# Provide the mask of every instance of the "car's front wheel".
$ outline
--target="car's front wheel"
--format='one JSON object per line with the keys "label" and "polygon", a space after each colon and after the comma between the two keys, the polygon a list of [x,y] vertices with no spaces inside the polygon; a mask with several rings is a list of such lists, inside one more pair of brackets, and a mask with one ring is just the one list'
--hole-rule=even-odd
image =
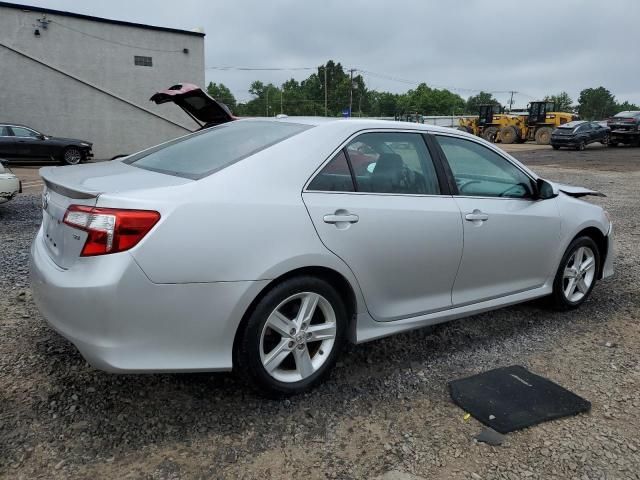
{"label": "car's front wheel", "polygon": [[76,165],[81,163],[83,159],[83,155],[79,148],[72,146],[66,148],[63,152],[62,159],[63,164],[70,165]]}
{"label": "car's front wheel", "polygon": [[563,257],[555,277],[551,299],[554,306],[561,310],[568,310],[576,308],[586,301],[593,289],[599,275],[600,253],[596,244],[590,237],[583,236],[575,239],[568,247]]}
{"label": "car's front wheel", "polygon": [[235,351],[235,365],[238,373],[261,391],[271,396],[280,396],[296,394],[310,389],[324,380],[334,365],[345,339],[347,323],[347,312],[343,301],[334,287],[323,279],[309,276],[302,276],[288,279],[277,285],[262,297],[251,313],[245,325]]}

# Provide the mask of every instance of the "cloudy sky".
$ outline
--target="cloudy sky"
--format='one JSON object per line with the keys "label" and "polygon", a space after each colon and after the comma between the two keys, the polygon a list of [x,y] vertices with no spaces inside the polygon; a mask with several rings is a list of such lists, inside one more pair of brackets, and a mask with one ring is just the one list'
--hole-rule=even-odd
{"label": "cloudy sky", "polygon": [[[122,20],[184,29],[203,28],[205,32],[206,67],[265,67],[274,68],[315,67],[332,58],[347,67],[370,72],[363,74],[369,88],[402,92],[422,81],[432,86],[449,88],[466,98],[481,89],[498,92],[494,95],[506,104],[509,90],[516,90],[516,106],[524,106],[529,100],[566,90],[575,101],[583,88],[605,86],[620,100],[640,104],[640,0],[536,0],[531,2],[495,0],[332,0],[316,1],[294,0],[179,0],[119,0],[99,1],[61,0],[24,0],[16,2]],[[249,100],[248,85],[255,79],[279,84],[289,78],[304,79],[310,71],[245,72],[207,69],[207,81],[226,83],[239,100]]]}

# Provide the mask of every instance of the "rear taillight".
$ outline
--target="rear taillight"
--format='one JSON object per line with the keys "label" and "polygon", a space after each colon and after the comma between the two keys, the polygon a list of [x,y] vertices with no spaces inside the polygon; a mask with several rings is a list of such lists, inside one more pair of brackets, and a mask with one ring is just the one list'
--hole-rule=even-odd
{"label": "rear taillight", "polygon": [[80,256],[94,256],[125,251],[135,246],[147,234],[160,218],[160,214],[155,211],[119,209],[102,208],[77,205],[71,205],[67,210],[64,217],[64,223],[74,228],[84,230],[88,235]]}

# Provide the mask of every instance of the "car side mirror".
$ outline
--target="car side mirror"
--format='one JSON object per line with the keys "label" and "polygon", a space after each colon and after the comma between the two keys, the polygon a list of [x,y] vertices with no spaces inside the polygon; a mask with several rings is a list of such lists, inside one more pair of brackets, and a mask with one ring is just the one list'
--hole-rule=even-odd
{"label": "car side mirror", "polygon": [[41,140],[46,140],[47,138],[47,136],[43,134],[39,134],[38,137]]}
{"label": "car side mirror", "polygon": [[536,181],[536,194],[535,196],[537,200],[543,200],[553,198],[559,195],[559,191],[555,185],[539,177]]}

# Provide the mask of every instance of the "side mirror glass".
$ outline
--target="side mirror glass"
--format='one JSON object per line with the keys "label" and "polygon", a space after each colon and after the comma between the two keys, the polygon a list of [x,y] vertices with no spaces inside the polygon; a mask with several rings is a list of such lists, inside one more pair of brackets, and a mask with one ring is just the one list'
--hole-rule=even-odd
{"label": "side mirror glass", "polygon": [[47,138],[47,136],[43,134],[39,134],[38,137],[41,140],[46,140]]}
{"label": "side mirror glass", "polygon": [[551,183],[543,179],[538,178],[536,182],[536,188],[537,192],[536,198],[540,200],[550,199],[556,197],[559,193],[556,187]]}

